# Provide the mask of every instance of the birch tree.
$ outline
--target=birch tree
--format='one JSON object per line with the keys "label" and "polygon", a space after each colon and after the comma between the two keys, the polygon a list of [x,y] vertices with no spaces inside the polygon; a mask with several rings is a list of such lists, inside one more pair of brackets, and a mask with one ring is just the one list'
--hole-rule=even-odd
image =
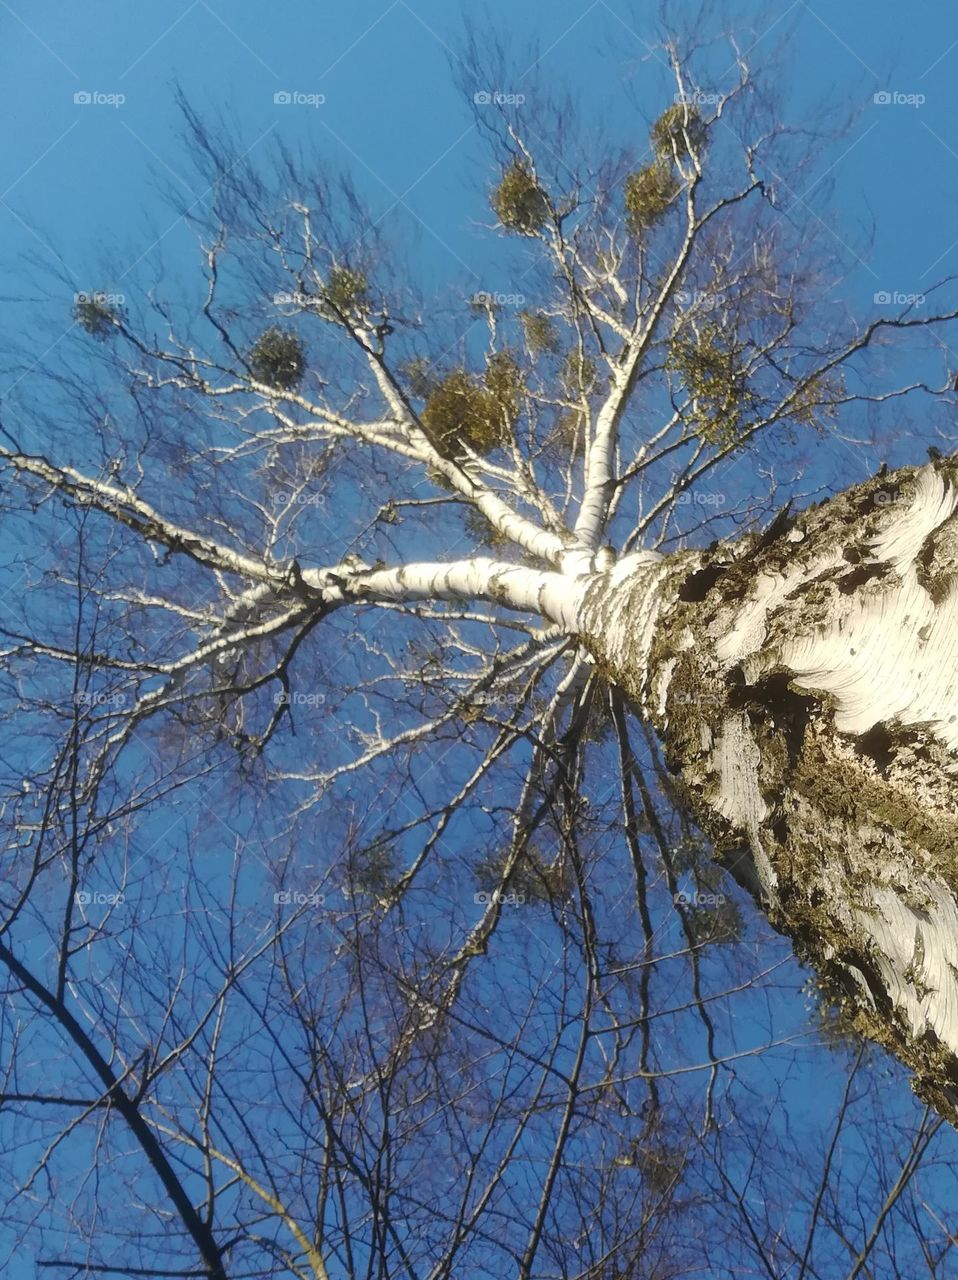
{"label": "birch tree", "polygon": [[[194,302],[92,288],[73,304],[78,351],[5,409],[0,446],[10,535],[27,590],[3,628],[6,693],[20,713],[4,808],[8,845],[0,958],[9,976],[8,1100],[58,1117],[17,1194],[20,1213],[80,1120],[125,1125],[171,1259],[164,1269],[136,1229],[104,1260],[81,1179],[70,1213],[84,1222],[82,1258],[57,1245],[42,1265],[87,1274],[447,1275],[501,1270],[500,1247],[517,1275],[686,1275],[677,1226],[702,1200],[684,1193],[716,1132],[728,1064],[752,1048],[719,1049],[709,1003],[729,998],[742,976],[703,955],[743,929],[718,876],[724,868],[815,974],[817,991],[848,1031],[878,1042],[911,1071],[916,1093],[947,1122],[958,1121],[958,925],[955,810],[958,463],[945,455],[779,509],[780,474],[799,490],[807,451],[850,421],[947,395],[955,378],[894,380],[886,340],[913,341],[923,367],[955,310],[906,308],[828,329],[817,301],[830,267],[780,175],[800,173],[808,137],[765,123],[747,65],[719,88],[697,82],[695,59],[667,48],[675,86],[636,154],[570,165],[561,119],[476,101],[494,159],[486,221],[522,251],[522,290],[484,289],[430,310],[385,276],[391,250],[348,183],[325,182],[287,153],[262,174],[184,107],[196,154],[214,196],[200,229],[202,283]],[[209,788],[230,856],[205,878],[202,850],[179,849],[175,917],[192,923],[178,953],[130,887],[145,876],[162,899],[165,854],[200,783]],[[557,960],[529,940],[488,971],[520,901],[544,910],[562,944]],[[820,1201],[806,1243],[775,1240],[743,1214],[768,1274],[811,1265]],[[684,1062],[656,1038],[653,1022],[687,1007],[696,1019],[704,1056]],[[63,1090],[26,1087],[20,1063],[50,1048],[67,1052]],[[229,1091],[244,1033],[258,1048],[270,1095],[259,1127],[252,1074]],[[666,1085],[695,1069],[695,1122],[664,1127]],[[879,1208],[873,1231],[835,1246],[850,1274],[863,1274],[885,1227]],[[657,1007],[650,982],[678,960],[688,995]],[[254,867],[271,877],[268,912],[245,899]],[[735,460],[744,459],[755,485],[726,510]],[[612,787],[587,771],[598,739],[617,771]],[[510,1171],[532,1152],[537,1172],[516,1193]],[[50,1030],[26,1032],[24,1007],[44,1010]],[[938,1128],[927,1115],[911,1146],[919,1154]],[[917,1166],[909,1153],[897,1183],[896,1204]],[[639,1188],[622,1189],[621,1170],[640,1169]],[[499,1065],[487,1080],[475,1066],[487,1052]]]}

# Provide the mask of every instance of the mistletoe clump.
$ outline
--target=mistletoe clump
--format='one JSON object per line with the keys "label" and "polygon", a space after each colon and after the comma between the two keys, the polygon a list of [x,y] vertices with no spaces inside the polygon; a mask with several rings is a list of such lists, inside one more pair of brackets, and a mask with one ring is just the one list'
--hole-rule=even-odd
{"label": "mistletoe clump", "polygon": [[681,181],[674,168],[675,162],[700,151],[707,138],[706,126],[697,108],[689,103],[677,103],[670,107],[655,121],[650,132],[650,142],[656,157],[653,162],[629,175],[625,184],[625,202],[629,229],[635,235],[640,235],[656,225],[666,212],[681,188]]}
{"label": "mistletoe clump", "polygon": [[349,860],[347,881],[343,888],[347,896],[370,895],[379,898],[387,897],[393,890],[399,878],[399,867],[396,851],[386,838],[380,838],[367,847],[356,851]]}
{"label": "mistletoe clump", "polygon": [[661,1196],[678,1183],[685,1167],[685,1156],[678,1148],[671,1146],[659,1137],[650,1135],[636,1143],[631,1159],[624,1161],[620,1159],[619,1163],[634,1163],[641,1173],[643,1180],[653,1194]]}
{"label": "mistletoe clump", "polygon": [[526,348],[533,358],[548,353],[553,353],[558,349],[559,337],[557,326],[551,318],[540,312],[523,312],[520,316]]}
{"label": "mistletoe clump", "polygon": [[597,381],[597,371],[594,362],[587,356],[577,351],[572,351],[567,356],[560,375],[561,385],[568,396],[578,398],[590,394],[595,388]]}
{"label": "mistletoe clump", "polygon": [[629,175],[625,184],[625,203],[629,228],[634,235],[638,235],[654,226],[666,212],[680,189],[680,184],[667,161],[660,158],[651,164]]}
{"label": "mistletoe clump", "polygon": [[744,346],[721,329],[716,322],[703,325],[692,335],[673,338],[666,361],[666,368],[677,374],[684,386],[689,400],[690,421],[696,433],[708,442],[725,444],[733,442],[740,434],[743,418],[753,398],[747,384],[747,375],[744,365]]}
{"label": "mistletoe clump", "polygon": [[522,373],[511,351],[501,351],[493,354],[488,358],[484,379],[485,390],[492,396],[510,429],[518,418],[524,385]]}
{"label": "mistletoe clump", "polygon": [[699,152],[705,143],[707,135],[706,126],[697,107],[688,103],[676,103],[665,111],[652,126],[650,137],[652,145],[657,155],[664,159],[688,157],[692,151]]}
{"label": "mistletoe clump", "polygon": [[585,419],[582,411],[565,411],[559,415],[546,443],[550,450],[567,459],[578,459],[583,455],[585,439]]}
{"label": "mistletoe clump", "polygon": [[424,357],[414,357],[399,367],[399,372],[406,385],[409,395],[415,399],[426,400],[436,388],[437,380],[432,363]]}
{"label": "mistletoe clump", "polygon": [[302,343],[297,334],[273,326],[262,333],[250,351],[249,366],[251,376],[257,381],[277,390],[288,391],[298,386],[305,372],[305,355]]}
{"label": "mistletoe clump", "polygon": [[[549,862],[539,849],[530,844],[515,863],[505,881],[504,894],[517,894],[522,902],[532,905],[544,905],[567,899],[575,886],[570,869],[564,862]],[[507,853],[494,853],[479,860],[475,867],[477,888],[488,893],[501,887],[509,857]]]}
{"label": "mistletoe clump", "polygon": [[498,186],[493,190],[491,204],[503,226],[516,233],[529,236],[534,235],[544,226],[549,214],[549,203],[546,195],[526,165],[516,159],[505,171]]}
{"label": "mistletoe clump", "polygon": [[323,292],[323,303],[320,309],[329,319],[338,319],[343,316],[354,315],[364,310],[368,303],[368,281],[362,273],[347,267],[334,267],[329,272]]}
{"label": "mistletoe clump", "polygon": [[791,417],[797,422],[821,431],[827,423],[836,421],[838,407],[838,401],[844,397],[846,389],[842,374],[831,376],[823,376],[811,379],[798,389],[792,403]]}
{"label": "mistletoe clump", "polygon": [[460,445],[465,445],[476,453],[485,454],[502,443],[504,434],[502,413],[493,397],[464,370],[455,370],[444,377],[432,391],[422,412],[422,421],[447,455],[461,453]]}
{"label": "mistletoe clump", "polygon": [[110,295],[100,292],[76,294],[72,313],[74,322],[97,341],[103,341],[114,335],[121,320],[121,313],[119,307],[110,304]]}
{"label": "mistletoe clump", "polygon": [[464,369],[454,370],[441,379],[432,390],[421,415],[423,424],[448,456],[461,455],[463,446],[482,456],[506,443],[519,411],[522,382],[521,372],[510,352],[499,352],[490,357],[482,383]]}

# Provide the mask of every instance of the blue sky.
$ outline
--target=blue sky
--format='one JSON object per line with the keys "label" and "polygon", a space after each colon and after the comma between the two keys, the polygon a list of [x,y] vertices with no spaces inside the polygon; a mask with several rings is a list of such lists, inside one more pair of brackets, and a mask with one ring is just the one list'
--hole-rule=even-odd
{"label": "blue sky", "polygon": [[[254,152],[275,139],[318,142],[334,161],[352,167],[376,205],[402,200],[419,229],[420,278],[440,280],[467,269],[482,275],[488,248],[476,199],[486,165],[472,121],[448,70],[463,33],[460,9],[444,0],[373,0],[358,7],[285,0],[278,18],[251,0],[179,0],[161,5],[98,4],[95,21],[86,8],[58,0],[36,6],[2,4],[0,60],[8,121],[0,171],[5,266],[21,251],[57,252],[78,282],[84,279],[101,245],[114,247],[121,263],[185,252],[188,243],[158,208],[154,185],[157,172],[184,189],[195,181],[184,163],[171,91],[176,80],[201,113],[223,113]],[[838,6],[779,3],[735,4],[738,30],[753,27],[749,57],[760,66],[787,35],[784,66],[795,113],[830,96],[861,103],[861,114],[842,141],[823,158],[813,189],[795,193],[815,208],[833,180],[841,219],[823,217],[822,236],[837,236],[861,253],[851,288],[865,297],[878,290],[917,292],[958,265],[958,141],[951,126],[958,45],[958,11],[941,0],[914,8],[903,23],[901,6],[887,0]],[[537,41],[543,78],[572,81],[583,95],[587,116],[627,138],[633,117],[619,90],[627,84],[641,99],[658,86],[657,65],[644,45],[654,26],[634,15],[645,6],[565,0],[544,7],[493,1],[482,11],[507,36],[520,64],[528,41]],[[283,90],[326,97],[322,107],[275,105],[272,95]],[[872,104],[872,94],[882,90],[926,98],[919,106]],[[74,103],[74,93],[124,95],[122,105]],[[862,251],[863,229],[875,222],[875,243]],[[488,87],[521,93],[529,77],[515,85]],[[681,5],[665,10],[681,20]]]}

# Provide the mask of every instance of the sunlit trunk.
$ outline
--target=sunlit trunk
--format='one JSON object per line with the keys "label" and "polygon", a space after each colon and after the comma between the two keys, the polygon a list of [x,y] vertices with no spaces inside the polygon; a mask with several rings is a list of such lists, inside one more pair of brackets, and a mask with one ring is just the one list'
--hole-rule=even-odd
{"label": "sunlit trunk", "polygon": [[724,861],[820,974],[827,993],[854,1015],[856,1025],[915,1069],[917,1091],[953,1119],[958,1115],[958,506],[958,466],[944,463],[876,478],[792,519],[766,539],[751,538],[669,558],[624,560],[589,589],[580,612],[580,628],[597,661],[660,732],[671,768]]}

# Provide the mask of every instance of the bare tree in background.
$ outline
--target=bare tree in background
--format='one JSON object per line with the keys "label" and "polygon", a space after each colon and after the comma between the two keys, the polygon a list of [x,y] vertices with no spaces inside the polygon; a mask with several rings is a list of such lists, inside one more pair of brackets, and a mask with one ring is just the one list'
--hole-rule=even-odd
{"label": "bare tree in background", "polygon": [[[830,331],[817,304],[830,269],[787,189],[809,152],[807,137],[770,122],[744,60],[724,86],[699,85],[698,54],[667,47],[675,84],[640,154],[579,159],[564,114],[476,95],[477,118],[496,156],[489,220],[524,247],[520,290],[482,290],[445,309],[391,283],[392,251],[347,183],[331,191],[291,154],[261,174],[185,109],[195,153],[214,193],[198,297],[125,304],[103,289],[76,300],[79,349],[5,416],[0,454],[21,616],[2,621],[5,726],[3,930],[5,1211],[45,1274],[231,1277],[549,1276],[654,1280],[705,1273],[811,1277],[938,1274],[953,1245],[946,1198],[920,1181],[950,1138],[958,1079],[954,637],[958,466],[949,460],[874,477],[814,506],[775,513],[821,440],[864,406],[880,412],[953,386],[889,381],[884,338],[929,335],[958,312],[899,314]],[[801,983],[782,933],[814,969],[813,997],[836,1052],[821,1069],[846,1082],[836,1114],[796,1157],[779,1057],[812,1052],[803,1008],[778,994]],[[924,1114],[892,1089],[901,1072],[858,1038],[864,1033],[913,1070]],[[858,1151],[854,1187],[838,1155],[847,1141]]]}

